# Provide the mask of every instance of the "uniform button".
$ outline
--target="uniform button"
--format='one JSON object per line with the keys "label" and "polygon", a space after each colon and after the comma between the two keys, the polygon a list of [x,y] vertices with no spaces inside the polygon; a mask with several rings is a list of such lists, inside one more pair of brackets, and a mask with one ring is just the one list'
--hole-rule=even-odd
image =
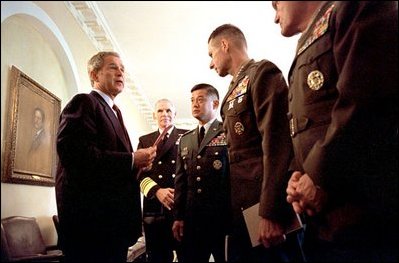
{"label": "uniform button", "polygon": [[202,191],[202,189],[197,189],[197,193],[200,194]]}
{"label": "uniform button", "polygon": [[215,155],[219,155],[219,153],[217,152],[215,152]]}
{"label": "uniform button", "polygon": [[159,161],[158,164],[161,165],[162,163],[162,161]]}
{"label": "uniform button", "polygon": [[163,178],[163,175],[158,175],[158,178],[161,179]]}
{"label": "uniform button", "polygon": [[197,158],[198,159],[202,158],[201,155],[198,155]]}
{"label": "uniform button", "polygon": [[201,181],[201,177],[198,176],[196,179],[198,182]]}
{"label": "uniform button", "polygon": [[172,160],[171,163],[174,164],[175,162],[175,160]]}
{"label": "uniform button", "polygon": [[172,178],[175,178],[176,175],[174,174],[172,174]]}
{"label": "uniform button", "polygon": [[196,169],[199,170],[201,169],[201,166],[197,166]]}

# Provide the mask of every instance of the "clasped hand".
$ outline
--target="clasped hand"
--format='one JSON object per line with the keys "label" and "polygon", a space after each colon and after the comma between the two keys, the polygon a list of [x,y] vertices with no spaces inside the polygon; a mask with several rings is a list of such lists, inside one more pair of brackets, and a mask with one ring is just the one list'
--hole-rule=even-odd
{"label": "clasped hand", "polygon": [[303,174],[299,171],[295,171],[292,175],[290,179],[286,190],[287,196],[287,201],[292,204],[293,208],[296,213],[301,213],[306,212],[310,217],[320,212],[326,202],[327,195],[320,187],[316,186],[307,173]]}

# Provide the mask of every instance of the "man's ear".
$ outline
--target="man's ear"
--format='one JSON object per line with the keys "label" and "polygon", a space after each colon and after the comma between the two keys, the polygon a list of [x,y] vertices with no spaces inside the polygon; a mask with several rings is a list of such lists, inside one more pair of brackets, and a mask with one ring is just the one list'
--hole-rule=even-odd
{"label": "man's ear", "polygon": [[217,99],[213,100],[213,108],[216,109],[217,109],[219,105],[219,101],[220,100]]}
{"label": "man's ear", "polygon": [[221,47],[224,52],[227,52],[229,49],[229,43],[227,39],[223,38],[221,41]]}
{"label": "man's ear", "polygon": [[91,71],[90,74],[90,79],[94,82],[98,82],[98,75],[95,71]]}

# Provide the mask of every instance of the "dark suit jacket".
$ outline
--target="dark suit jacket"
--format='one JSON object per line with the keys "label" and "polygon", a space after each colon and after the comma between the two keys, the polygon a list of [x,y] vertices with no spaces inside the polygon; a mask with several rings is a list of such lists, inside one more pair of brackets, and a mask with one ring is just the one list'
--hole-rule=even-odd
{"label": "dark suit jacket", "polygon": [[398,135],[398,25],[397,2],[346,2],[329,2],[324,5],[307,32],[304,33],[298,43],[297,53],[289,74],[290,85],[289,94],[289,112],[297,169],[306,172],[316,184],[328,193],[328,203],[322,215],[324,221],[316,220],[321,238],[330,240],[349,239],[344,229],[356,229],[357,242],[363,243],[375,232],[372,243],[378,243],[377,235],[384,235],[384,240],[391,233],[397,237],[398,163],[397,155]]}
{"label": "dark suit jacket", "polygon": [[211,125],[200,146],[198,146],[198,127],[182,136],[179,147],[177,162],[175,184],[175,220],[184,220],[192,223],[195,219],[198,224],[197,227],[201,227],[201,223],[206,229],[213,225],[219,231],[225,231],[228,226],[230,218],[230,180],[226,139],[221,122],[215,120]]}
{"label": "dark suit jacket", "polygon": [[292,152],[292,145],[289,134],[289,129],[286,115],[287,111],[287,86],[281,72],[272,62],[265,60],[257,62],[251,60],[246,64],[234,83],[230,87],[221,105],[221,114],[227,138],[230,162],[232,198],[234,217],[238,222],[242,219],[241,211],[259,202],[260,206],[259,211],[260,215],[269,219],[277,220],[281,223],[289,219],[288,214],[294,216],[293,212],[286,200],[286,188],[289,177],[287,173]]}
{"label": "dark suit jacket", "polygon": [[100,240],[126,245],[134,244],[141,233],[141,222],[140,193],[138,183],[132,169],[132,148],[130,144],[124,137],[122,127],[113,111],[97,92],[93,91],[89,94],[78,94],[66,105],[60,116],[60,123],[57,138],[57,150],[59,159],[56,182],[56,192],[58,212],[62,231],[69,242],[75,242],[78,237],[94,243]]}
{"label": "dark suit jacket", "polygon": [[[155,196],[155,192],[160,188],[174,188],[174,181],[176,169],[176,158],[178,145],[181,137],[187,130],[174,127],[167,141],[163,147],[157,149],[157,155],[153,163],[152,169],[150,171],[141,173],[140,180],[149,177],[158,185],[153,187],[148,193],[147,197],[144,197],[143,204],[143,216],[150,216],[163,215],[167,209],[163,209],[163,206]],[[160,134],[158,130],[149,134],[140,137],[137,149],[151,147]]]}

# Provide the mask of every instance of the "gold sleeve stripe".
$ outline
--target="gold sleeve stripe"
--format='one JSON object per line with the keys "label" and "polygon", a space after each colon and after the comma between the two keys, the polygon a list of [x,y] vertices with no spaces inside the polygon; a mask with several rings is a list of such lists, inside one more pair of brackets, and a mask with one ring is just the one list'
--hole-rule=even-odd
{"label": "gold sleeve stripe", "polygon": [[146,198],[148,193],[151,189],[151,188],[157,185],[157,183],[150,178],[148,176],[141,181],[140,186],[141,191],[144,195]]}

